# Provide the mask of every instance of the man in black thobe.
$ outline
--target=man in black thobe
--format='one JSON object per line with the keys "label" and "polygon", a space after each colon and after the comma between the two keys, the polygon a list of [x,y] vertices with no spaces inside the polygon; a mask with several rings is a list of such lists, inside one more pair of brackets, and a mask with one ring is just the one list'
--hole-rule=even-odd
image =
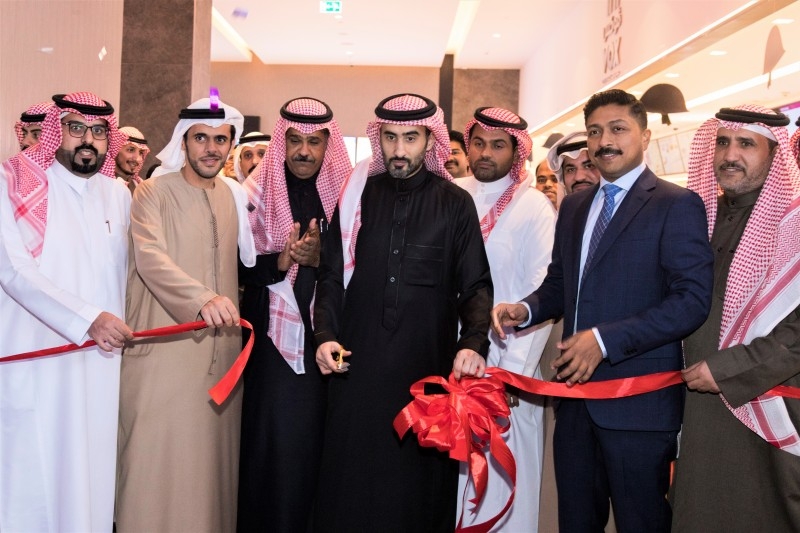
{"label": "man in black thobe", "polygon": [[258,253],[256,268],[241,269],[240,280],[245,285],[241,316],[253,323],[256,339],[254,349],[244,373],[244,387],[237,530],[246,531],[300,532],[309,530],[321,454],[328,379],[320,374],[314,360],[316,346],[312,333],[310,310],[314,295],[321,242],[326,238],[328,222],[333,214],[341,185],[352,169],[340,131],[329,107],[323,102],[310,98],[297,98],[284,105],[276,124],[267,156],[245,182],[253,208],[250,218]]}
{"label": "man in black thobe", "polygon": [[[436,449],[421,448],[413,435],[400,440],[391,427],[394,417],[412,398],[408,389],[415,381],[431,375],[482,376],[489,342],[487,338],[493,289],[476,210],[469,194],[450,182],[443,164],[449,154],[449,137],[439,108],[427,98],[405,94],[387,98],[376,108],[377,119],[368,126],[367,134],[372,143],[373,161],[358,166],[346,185],[323,249],[314,315],[318,365],[324,374],[335,373],[329,385],[329,404],[315,525],[316,531],[453,531],[455,519],[458,464]],[[349,364],[333,359],[345,347]]]}
{"label": "man in black thobe", "polygon": [[706,204],[711,232],[710,240],[714,255],[714,285],[711,311],[705,323],[684,341],[686,397],[680,447],[672,489],[673,516],[672,531],[682,533],[725,533],[800,531],[800,401],[763,394],[778,385],[800,386],[800,173],[792,158],[786,128],[789,118],[763,106],[746,105],[722,109],[697,130],[690,149],[688,187],[698,192]]}

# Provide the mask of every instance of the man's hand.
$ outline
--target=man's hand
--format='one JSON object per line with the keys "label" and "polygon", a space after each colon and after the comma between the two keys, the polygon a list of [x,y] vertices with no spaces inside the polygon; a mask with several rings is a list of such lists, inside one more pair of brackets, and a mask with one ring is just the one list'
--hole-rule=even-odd
{"label": "man's hand", "polygon": [[706,361],[701,361],[681,371],[682,373],[682,378],[686,383],[687,387],[691,390],[699,392],[706,392],[719,394],[721,391],[709,369]]}
{"label": "man's hand", "polygon": [[294,222],[288,236],[283,250],[278,257],[277,263],[278,269],[282,272],[286,272],[295,262],[292,257],[291,252],[292,246],[298,241],[299,237],[300,226],[299,222]]}
{"label": "man's hand", "polygon": [[483,377],[486,366],[485,359],[475,351],[468,349],[462,349],[457,352],[453,366],[453,371],[455,379],[460,379],[465,376]]}
{"label": "man's hand", "polygon": [[566,385],[571,386],[577,383],[583,383],[589,380],[596,368],[603,360],[602,351],[592,330],[583,330],[557,344],[556,347],[562,351],[561,355],[551,362],[551,368],[558,371],[556,378],[566,380]]}
{"label": "man's hand", "polygon": [[320,235],[320,230],[316,219],[312,219],[309,224],[307,231],[302,238],[293,243],[290,248],[290,253],[292,260],[300,265],[304,266],[319,267],[321,246]]}
{"label": "man's hand", "polygon": [[341,352],[341,357],[345,357],[350,356],[352,352],[345,350],[337,341],[328,341],[319,346],[316,353],[316,361],[320,370],[323,375],[327,375],[333,373],[343,373],[348,370],[349,364],[345,362],[340,365],[337,361]]}
{"label": "man's hand", "polygon": [[524,305],[517,303],[512,304],[506,303],[500,303],[494,307],[491,314],[492,318],[492,330],[502,339],[507,338],[502,328],[517,326],[528,319],[528,313],[527,309]]}
{"label": "man's hand", "polygon": [[110,313],[103,311],[97,317],[90,326],[87,333],[91,339],[95,341],[102,350],[109,352],[116,348],[121,348],[126,340],[132,340],[133,336],[132,331],[121,319]]}
{"label": "man's hand", "polygon": [[239,325],[240,318],[236,307],[230,299],[224,296],[217,295],[205,304],[200,311],[200,315],[209,327],[218,327]]}

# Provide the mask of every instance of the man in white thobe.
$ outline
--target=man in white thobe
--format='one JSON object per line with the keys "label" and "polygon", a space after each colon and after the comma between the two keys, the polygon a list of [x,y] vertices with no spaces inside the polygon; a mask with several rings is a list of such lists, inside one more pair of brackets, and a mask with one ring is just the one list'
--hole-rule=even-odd
{"label": "man in white thobe", "polygon": [[[551,256],[556,214],[550,199],[536,189],[535,177],[528,176],[524,166],[531,149],[531,141],[526,129],[527,123],[513,112],[499,108],[479,108],[467,126],[464,134],[469,162],[474,175],[454,180],[457,184],[469,192],[475,201],[495,289],[494,300],[500,302],[507,298],[518,298],[528,290],[534,290],[544,279]],[[538,525],[538,506],[542,467],[544,398],[525,393],[509,394],[511,429],[503,436],[515,458],[517,467],[516,500],[508,512],[491,531],[517,531],[536,532]],[[552,325],[545,323],[533,329],[515,332],[510,327],[505,340],[500,340],[492,331],[487,366],[495,366],[523,375],[541,377],[538,371],[539,361]],[[486,492],[474,515],[469,511],[474,505],[467,502],[468,509],[461,515],[464,502],[459,499],[459,510],[464,526],[487,522],[503,508],[513,488],[508,477],[493,458],[489,458],[489,478]],[[459,487],[461,496],[467,482],[466,467],[462,465]],[[470,486],[469,500],[474,497],[474,487]]]}
{"label": "man in white thobe", "polygon": [[133,337],[123,321],[126,283],[130,194],[114,178],[114,157],[121,143],[112,106],[89,92],[54,96],[55,105],[47,112],[39,144],[4,162],[0,179],[0,262],[0,357],[93,339],[99,346],[34,360],[0,363],[0,531],[112,531],[113,521],[120,359],[120,350],[125,340]]}

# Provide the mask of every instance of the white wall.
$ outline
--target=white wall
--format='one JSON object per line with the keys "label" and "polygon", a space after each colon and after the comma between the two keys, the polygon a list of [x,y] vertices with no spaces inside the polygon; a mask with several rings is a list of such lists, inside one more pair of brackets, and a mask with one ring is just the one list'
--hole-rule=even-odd
{"label": "white wall", "polygon": [[[80,91],[92,91],[119,109],[123,0],[0,0],[0,127],[0,160],[4,160],[20,150],[12,127],[20,114],[32,104],[49,100],[53,94]],[[98,56],[104,46],[107,52],[102,61]],[[52,48],[52,52],[41,52],[46,47]]]}

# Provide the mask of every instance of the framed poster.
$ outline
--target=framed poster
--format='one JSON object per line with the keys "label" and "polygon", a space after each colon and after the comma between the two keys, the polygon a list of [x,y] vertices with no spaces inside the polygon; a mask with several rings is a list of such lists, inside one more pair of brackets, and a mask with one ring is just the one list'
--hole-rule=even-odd
{"label": "framed poster", "polygon": [[690,148],[691,142],[697,130],[692,130],[694,131],[689,131],[678,134],[677,137],[680,150],[686,171],[687,173],[688,171]]}
{"label": "framed poster", "polygon": [[652,172],[661,177],[664,173],[664,168],[659,150],[656,142],[650,142],[648,149],[645,153],[645,162]]}
{"label": "framed poster", "polygon": [[664,174],[674,174],[686,172],[682,157],[677,135],[672,135],[658,139],[657,142],[664,169]]}

